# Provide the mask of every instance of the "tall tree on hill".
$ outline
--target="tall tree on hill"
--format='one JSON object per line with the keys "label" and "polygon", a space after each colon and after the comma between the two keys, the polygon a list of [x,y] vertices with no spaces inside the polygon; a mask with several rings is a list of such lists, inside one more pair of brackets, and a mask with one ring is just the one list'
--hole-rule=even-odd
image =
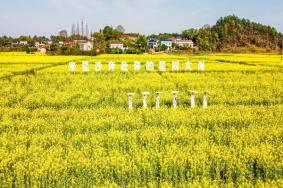
{"label": "tall tree on hill", "polygon": [[116,30],[121,33],[124,33],[125,31],[124,27],[122,25],[118,25],[115,30]]}

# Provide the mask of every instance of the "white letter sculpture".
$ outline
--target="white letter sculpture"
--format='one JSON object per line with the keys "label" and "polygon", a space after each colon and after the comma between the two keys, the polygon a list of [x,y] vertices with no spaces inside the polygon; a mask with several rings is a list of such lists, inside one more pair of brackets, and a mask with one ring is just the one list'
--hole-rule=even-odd
{"label": "white letter sculpture", "polygon": [[172,72],[179,71],[179,62],[175,61],[177,62],[172,62]]}
{"label": "white letter sculpture", "polygon": [[89,71],[89,62],[87,61],[83,61],[82,64],[82,72],[84,73],[88,73]]}
{"label": "white letter sculpture", "polygon": [[151,94],[148,92],[144,92],[142,93],[143,97],[143,108],[147,108],[147,100],[146,102],[147,95]]}
{"label": "white letter sculpture", "polygon": [[161,92],[156,92],[156,108],[160,108],[160,96]]}
{"label": "white letter sculpture", "polygon": [[203,62],[199,62],[198,65],[198,72],[204,72],[205,68],[205,63]]}
{"label": "white letter sculpture", "polygon": [[173,94],[173,108],[177,108],[177,95],[178,91],[174,91],[172,92]]}
{"label": "white letter sculpture", "polygon": [[203,101],[203,108],[207,108],[208,104],[208,95],[206,91],[204,92]]}
{"label": "white letter sculpture", "polygon": [[166,70],[166,62],[164,61],[160,61],[159,64],[159,72],[165,72]]}
{"label": "white letter sculpture", "polygon": [[115,70],[115,62],[109,62],[108,65],[108,71],[110,71],[114,72]]}
{"label": "white letter sculpture", "polygon": [[147,62],[146,65],[146,70],[147,72],[154,71],[154,63],[152,62]]}
{"label": "white letter sculpture", "polygon": [[128,66],[127,62],[122,62],[121,65],[121,71],[123,72],[127,72],[128,70]]}
{"label": "white letter sculpture", "polygon": [[192,66],[191,68],[192,63],[188,62],[186,62],[185,65],[185,71],[190,71],[191,73],[192,70]]}
{"label": "white letter sculpture", "polygon": [[101,62],[96,62],[95,65],[95,72],[101,72],[102,70],[102,66]]}
{"label": "white letter sculpture", "polygon": [[132,110],[133,108],[133,97],[134,93],[128,93],[128,104],[129,110]]}
{"label": "white letter sculpture", "polygon": [[134,63],[134,70],[135,74],[136,72],[140,71],[141,67],[141,63],[136,61]]}
{"label": "white letter sculpture", "polygon": [[69,65],[70,71],[74,73],[76,70],[76,63],[74,62],[69,62]]}

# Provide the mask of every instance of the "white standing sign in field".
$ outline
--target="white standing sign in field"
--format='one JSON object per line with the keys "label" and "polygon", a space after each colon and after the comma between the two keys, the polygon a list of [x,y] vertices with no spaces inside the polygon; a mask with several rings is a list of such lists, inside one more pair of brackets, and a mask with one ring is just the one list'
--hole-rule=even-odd
{"label": "white standing sign in field", "polygon": [[160,61],[159,64],[159,72],[166,72],[166,62],[164,61]]}
{"label": "white standing sign in field", "polygon": [[69,66],[71,72],[75,72],[76,70],[76,63],[75,62],[71,62],[70,61]]}
{"label": "white standing sign in field", "polygon": [[109,62],[108,65],[108,71],[110,71],[114,72],[115,70],[115,62]]}
{"label": "white standing sign in field", "polygon": [[173,94],[173,108],[177,108],[177,95],[178,91],[174,91],[172,92]]}
{"label": "white standing sign in field", "polygon": [[128,93],[128,104],[129,110],[132,110],[133,106],[133,97],[134,93]]}
{"label": "white standing sign in field", "polygon": [[95,65],[95,72],[101,72],[102,70],[102,63],[100,62],[96,62]]}
{"label": "white standing sign in field", "polygon": [[[196,90],[192,91],[191,90],[190,102],[191,108],[195,108],[197,106],[196,103],[196,94],[200,91],[194,91]],[[142,108],[146,109],[148,105],[147,104],[147,96],[151,93],[149,92],[142,92]],[[132,110],[133,106],[133,97],[134,93],[127,93],[128,97],[128,105],[130,110]],[[204,91],[204,94],[202,98],[203,100],[203,104],[202,104],[205,109],[208,107],[208,92],[206,91]],[[178,91],[172,91],[173,97],[172,106],[174,109],[177,108],[177,97]],[[156,108],[160,108],[161,103],[160,100],[160,94],[162,94],[162,92],[155,92],[156,96]]]}
{"label": "white standing sign in field", "polygon": [[160,108],[160,96],[161,92],[156,92],[156,108]]}
{"label": "white standing sign in field", "polygon": [[89,62],[87,61],[83,61],[82,64],[82,72],[84,73],[88,73],[89,71]]}
{"label": "white standing sign in field", "polygon": [[142,93],[143,97],[143,108],[147,108],[147,95],[151,94],[148,92],[144,92]]}
{"label": "white standing sign in field", "polygon": [[203,108],[207,108],[208,104],[208,95],[206,91],[204,92],[203,101]]}
{"label": "white standing sign in field", "polygon": [[195,94],[198,92],[196,91],[192,91],[191,97],[190,98],[191,108],[194,108],[195,106]]}

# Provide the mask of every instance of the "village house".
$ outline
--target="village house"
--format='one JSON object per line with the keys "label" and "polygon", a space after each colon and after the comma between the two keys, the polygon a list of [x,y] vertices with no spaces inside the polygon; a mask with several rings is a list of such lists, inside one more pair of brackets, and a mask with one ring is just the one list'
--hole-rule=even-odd
{"label": "village house", "polygon": [[68,46],[72,45],[72,42],[64,41],[60,41],[58,42],[59,46]]}
{"label": "village house", "polygon": [[47,50],[46,50],[48,47],[48,45],[44,43],[36,42],[35,42],[34,46],[37,50],[39,52],[46,53]]}
{"label": "village house", "polygon": [[194,47],[194,42],[191,40],[179,40],[181,41],[177,41],[177,45],[181,47],[185,47],[192,48]]}
{"label": "village house", "polygon": [[20,41],[19,44],[22,45],[27,45],[29,43],[26,41]]}
{"label": "village house", "polygon": [[113,49],[117,48],[123,50],[125,49],[123,43],[119,42],[111,42],[109,46],[109,48]]}
{"label": "village house", "polygon": [[173,44],[172,40],[167,39],[165,40],[160,40],[160,44],[161,46],[164,45],[168,47],[168,49],[171,49],[172,47],[172,42]]}
{"label": "village house", "polygon": [[46,53],[47,52],[46,48],[42,47],[43,48],[38,48],[37,51],[42,53]]}
{"label": "village house", "polygon": [[158,43],[157,39],[153,38],[149,38],[151,39],[148,39],[148,47],[152,49],[153,49],[158,47]]}
{"label": "village house", "polygon": [[77,44],[81,44],[87,42],[86,40],[80,39],[78,40],[74,40],[74,43]]}
{"label": "village house", "polygon": [[129,33],[127,34],[123,34],[123,38],[127,38],[133,41],[136,41],[138,38],[138,34],[133,33]]}
{"label": "village house", "polygon": [[80,49],[84,51],[89,51],[93,49],[93,45],[92,42],[88,41],[86,42],[80,43],[79,46],[80,44]]}
{"label": "village house", "polygon": [[37,42],[36,41],[34,46],[37,48],[40,48],[46,45],[43,43]]}
{"label": "village house", "polygon": [[16,46],[20,44],[19,43],[17,40],[16,42],[12,42],[12,46]]}

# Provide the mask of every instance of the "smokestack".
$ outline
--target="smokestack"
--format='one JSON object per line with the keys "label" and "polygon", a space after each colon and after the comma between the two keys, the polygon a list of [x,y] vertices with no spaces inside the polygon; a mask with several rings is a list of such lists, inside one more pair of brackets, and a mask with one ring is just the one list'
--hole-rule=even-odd
{"label": "smokestack", "polygon": [[75,23],[73,23],[72,26],[71,35],[75,35],[76,34]]}
{"label": "smokestack", "polygon": [[88,37],[90,37],[89,34],[88,24],[86,22],[86,37],[90,38]]}
{"label": "smokestack", "polygon": [[84,23],[82,18],[81,25],[81,36],[85,36],[84,33]]}
{"label": "smokestack", "polygon": [[79,23],[78,21],[77,23],[76,34],[79,35],[80,34]]}

